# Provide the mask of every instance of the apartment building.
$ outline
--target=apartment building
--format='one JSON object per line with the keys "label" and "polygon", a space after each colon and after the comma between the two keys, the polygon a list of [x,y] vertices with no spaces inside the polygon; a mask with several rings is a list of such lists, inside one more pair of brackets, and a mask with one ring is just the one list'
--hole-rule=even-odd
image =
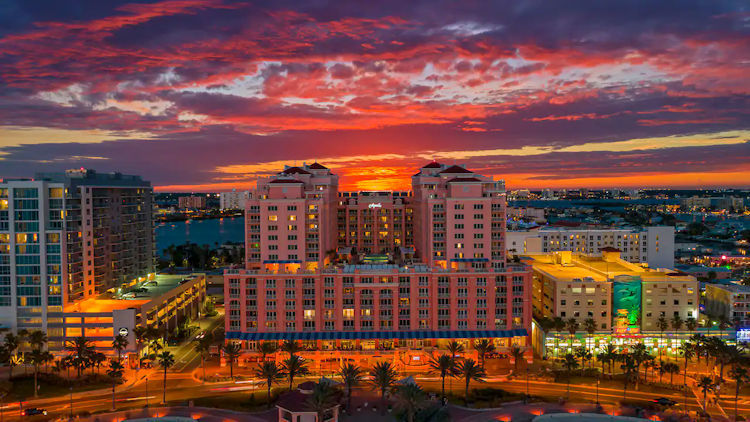
{"label": "apartment building", "polygon": [[615,248],[621,251],[622,259],[634,263],[646,263],[653,268],[673,268],[675,247],[674,240],[674,226],[655,226],[640,228],[605,228],[593,226],[567,227],[548,226],[525,231],[513,231],[507,233],[507,250],[517,255],[528,254],[540,254],[559,251],[569,251],[582,254],[598,254],[605,248]]}
{"label": "apartment building", "polygon": [[178,198],[178,207],[182,209],[206,209],[207,200],[205,196],[182,196]]}
{"label": "apartment building", "polygon": [[233,189],[231,192],[219,192],[220,210],[245,210],[245,202],[249,199],[250,193],[249,191],[238,191]]}
{"label": "apartment building", "polygon": [[110,289],[132,283],[154,271],[154,239],[152,209],[152,192],[150,184],[139,177],[112,173],[97,173],[92,170],[81,169],[59,173],[39,174],[33,179],[4,180],[0,185],[0,325],[13,331],[20,329],[46,329],[50,337],[60,336],[61,332],[54,328],[48,328],[49,313],[60,313],[66,305],[94,297]]}
{"label": "apartment building", "polygon": [[746,326],[750,325],[750,286],[735,284],[719,284],[707,283],[705,286],[705,301],[706,313],[715,317],[723,316],[730,321],[737,321],[742,326]]}
{"label": "apartment building", "polygon": [[[380,347],[398,344],[436,344],[444,339],[494,338],[500,348],[515,344],[526,345],[531,328],[530,272],[526,266],[506,266],[504,253],[505,209],[504,184],[458,166],[449,166],[433,162],[422,168],[413,178],[413,192],[378,192],[338,193],[338,177],[319,163],[286,168],[275,176],[259,181],[247,204],[247,264],[245,268],[225,271],[226,339],[242,340],[245,346],[253,348],[257,340],[297,339],[313,343],[318,347]],[[366,263],[371,254],[387,255],[384,263],[364,264],[334,258],[336,249],[356,250]],[[394,249],[408,249],[413,246],[416,250],[408,262],[393,262]]]}

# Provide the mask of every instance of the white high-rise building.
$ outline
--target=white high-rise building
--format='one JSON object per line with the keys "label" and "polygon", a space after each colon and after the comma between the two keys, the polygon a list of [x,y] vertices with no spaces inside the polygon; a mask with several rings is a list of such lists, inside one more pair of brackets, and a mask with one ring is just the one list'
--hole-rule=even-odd
{"label": "white high-rise building", "polygon": [[150,183],[138,177],[112,173],[104,174],[82,169],[61,173],[39,174],[33,179],[3,180],[0,184],[0,326],[15,332],[21,329],[41,329],[46,331],[51,343],[62,341],[62,332],[57,322],[65,306],[89,298],[94,298],[108,290],[120,287],[154,271],[154,231],[152,211],[152,190]]}
{"label": "white high-rise building", "polygon": [[233,189],[231,192],[222,192],[219,194],[220,200],[220,209],[224,210],[227,209],[244,209],[246,201],[249,199],[249,191],[237,191]]}
{"label": "white high-rise building", "polygon": [[549,226],[525,231],[508,231],[506,237],[506,247],[509,252],[516,255],[529,254],[539,254],[560,251],[568,251],[586,254],[600,254],[603,248],[615,248],[621,251],[622,259],[632,263],[646,263],[653,268],[673,268],[675,247],[674,240],[674,226],[656,226],[637,228],[562,227]]}

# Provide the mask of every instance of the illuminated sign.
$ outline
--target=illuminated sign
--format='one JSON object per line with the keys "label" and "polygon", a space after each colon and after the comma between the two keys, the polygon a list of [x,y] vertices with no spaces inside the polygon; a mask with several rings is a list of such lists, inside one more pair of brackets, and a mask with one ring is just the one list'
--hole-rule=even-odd
{"label": "illuminated sign", "polygon": [[382,208],[382,204],[380,203],[370,203],[368,206],[368,208],[372,209],[375,208]]}
{"label": "illuminated sign", "polygon": [[128,328],[124,327],[123,327],[119,329],[119,335],[123,336],[124,337],[128,336],[129,332]]}
{"label": "illuminated sign", "polygon": [[640,279],[628,279],[630,280],[616,281],[612,282],[613,292],[613,302],[612,306],[613,314],[613,321],[612,325],[616,334],[622,335],[638,333],[640,331],[641,319],[641,309],[642,285]]}
{"label": "illuminated sign", "polygon": [[736,331],[736,339],[738,342],[741,341],[750,341],[750,328],[743,328]]}

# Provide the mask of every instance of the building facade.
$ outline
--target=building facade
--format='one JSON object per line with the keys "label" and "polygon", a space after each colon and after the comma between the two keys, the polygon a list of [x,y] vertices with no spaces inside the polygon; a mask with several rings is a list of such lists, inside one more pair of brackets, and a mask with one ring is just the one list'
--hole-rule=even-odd
{"label": "building facade", "polygon": [[342,248],[353,248],[357,251],[369,254],[383,254],[393,252],[394,248],[404,247],[413,248],[414,244],[413,227],[413,210],[408,192],[344,192],[339,194],[339,203],[337,211],[337,247]]}
{"label": "building facade", "polygon": [[646,263],[653,268],[673,268],[675,248],[674,237],[674,226],[655,226],[640,228],[559,227],[550,226],[532,230],[507,232],[507,249],[517,255],[530,254],[540,254],[561,251],[568,251],[585,254],[598,254],[605,248],[615,248],[621,251],[621,255],[624,260],[634,263]]}
{"label": "building facade", "polygon": [[699,282],[691,276],[666,270],[654,270],[635,265],[619,258],[619,251],[609,250],[597,256],[580,254],[564,251],[541,255],[531,255],[523,259],[533,269],[533,311],[536,318],[550,318],[559,317],[567,320],[572,318],[581,323],[591,317],[596,323],[596,331],[622,334],[659,331],[657,321],[662,317],[670,321],[678,317],[683,321],[690,319],[698,320],[699,298]]}
{"label": "building facade", "polygon": [[205,196],[182,196],[178,198],[178,207],[181,209],[205,209],[206,207],[207,201]]}
{"label": "building facade", "polygon": [[250,191],[239,191],[233,190],[230,192],[223,192],[219,193],[220,207],[221,210],[245,210],[245,202],[249,199]]}
{"label": "building facade", "polygon": [[[504,248],[505,197],[504,184],[460,167],[429,163],[413,179],[414,193],[388,192],[338,193],[338,177],[318,163],[288,168],[276,175],[259,181],[247,204],[247,266],[225,272],[226,337],[252,348],[258,340],[294,339],[308,341],[320,348],[352,347],[369,348],[391,347],[395,344],[434,344],[445,339],[494,338],[500,348],[515,344],[526,345],[531,328],[530,272],[524,265],[506,266]],[[370,264],[373,253],[379,255],[385,262]]]}
{"label": "building facade", "polygon": [[750,326],[750,286],[735,284],[719,284],[707,283],[705,289],[705,301],[706,313],[715,317],[724,317],[728,320],[740,324],[735,324],[745,327]]}
{"label": "building facade", "polygon": [[152,212],[152,192],[150,184],[136,176],[129,176],[116,173],[102,174],[82,169],[63,173],[39,174],[32,180],[4,180],[0,185],[0,324],[12,331],[23,329],[45,329],[50,337],[62,334],[52,327],[48,328],[49,314],[61,312],[66,305],[97,296],[106,291],[135,281],[154,272],[154,232]]}

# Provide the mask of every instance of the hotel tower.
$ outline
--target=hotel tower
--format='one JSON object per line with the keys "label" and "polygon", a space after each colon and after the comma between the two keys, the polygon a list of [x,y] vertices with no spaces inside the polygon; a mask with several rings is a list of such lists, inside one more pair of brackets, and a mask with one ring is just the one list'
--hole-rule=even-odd
{"label": "hotel tower", "polygon": [[433,162],[423,166],[412,178],[412,192],[338,192],[338,177],[320,163],[290,167],[269,178],[259,180],[246,205],[246,267],[225,271],[226,337],[251,349],[264,340],[298,340],[318,349],[350,348],[369,349],[398,346],[438,346],[453,338],[468,343],[473,339],[490,338],[502,349],[514,344],[526,346],[531,328],[531,274],[528,266],[506,264],[505,250],[505,216],[506,196],[503,181],[477,174],[461,166]]}

